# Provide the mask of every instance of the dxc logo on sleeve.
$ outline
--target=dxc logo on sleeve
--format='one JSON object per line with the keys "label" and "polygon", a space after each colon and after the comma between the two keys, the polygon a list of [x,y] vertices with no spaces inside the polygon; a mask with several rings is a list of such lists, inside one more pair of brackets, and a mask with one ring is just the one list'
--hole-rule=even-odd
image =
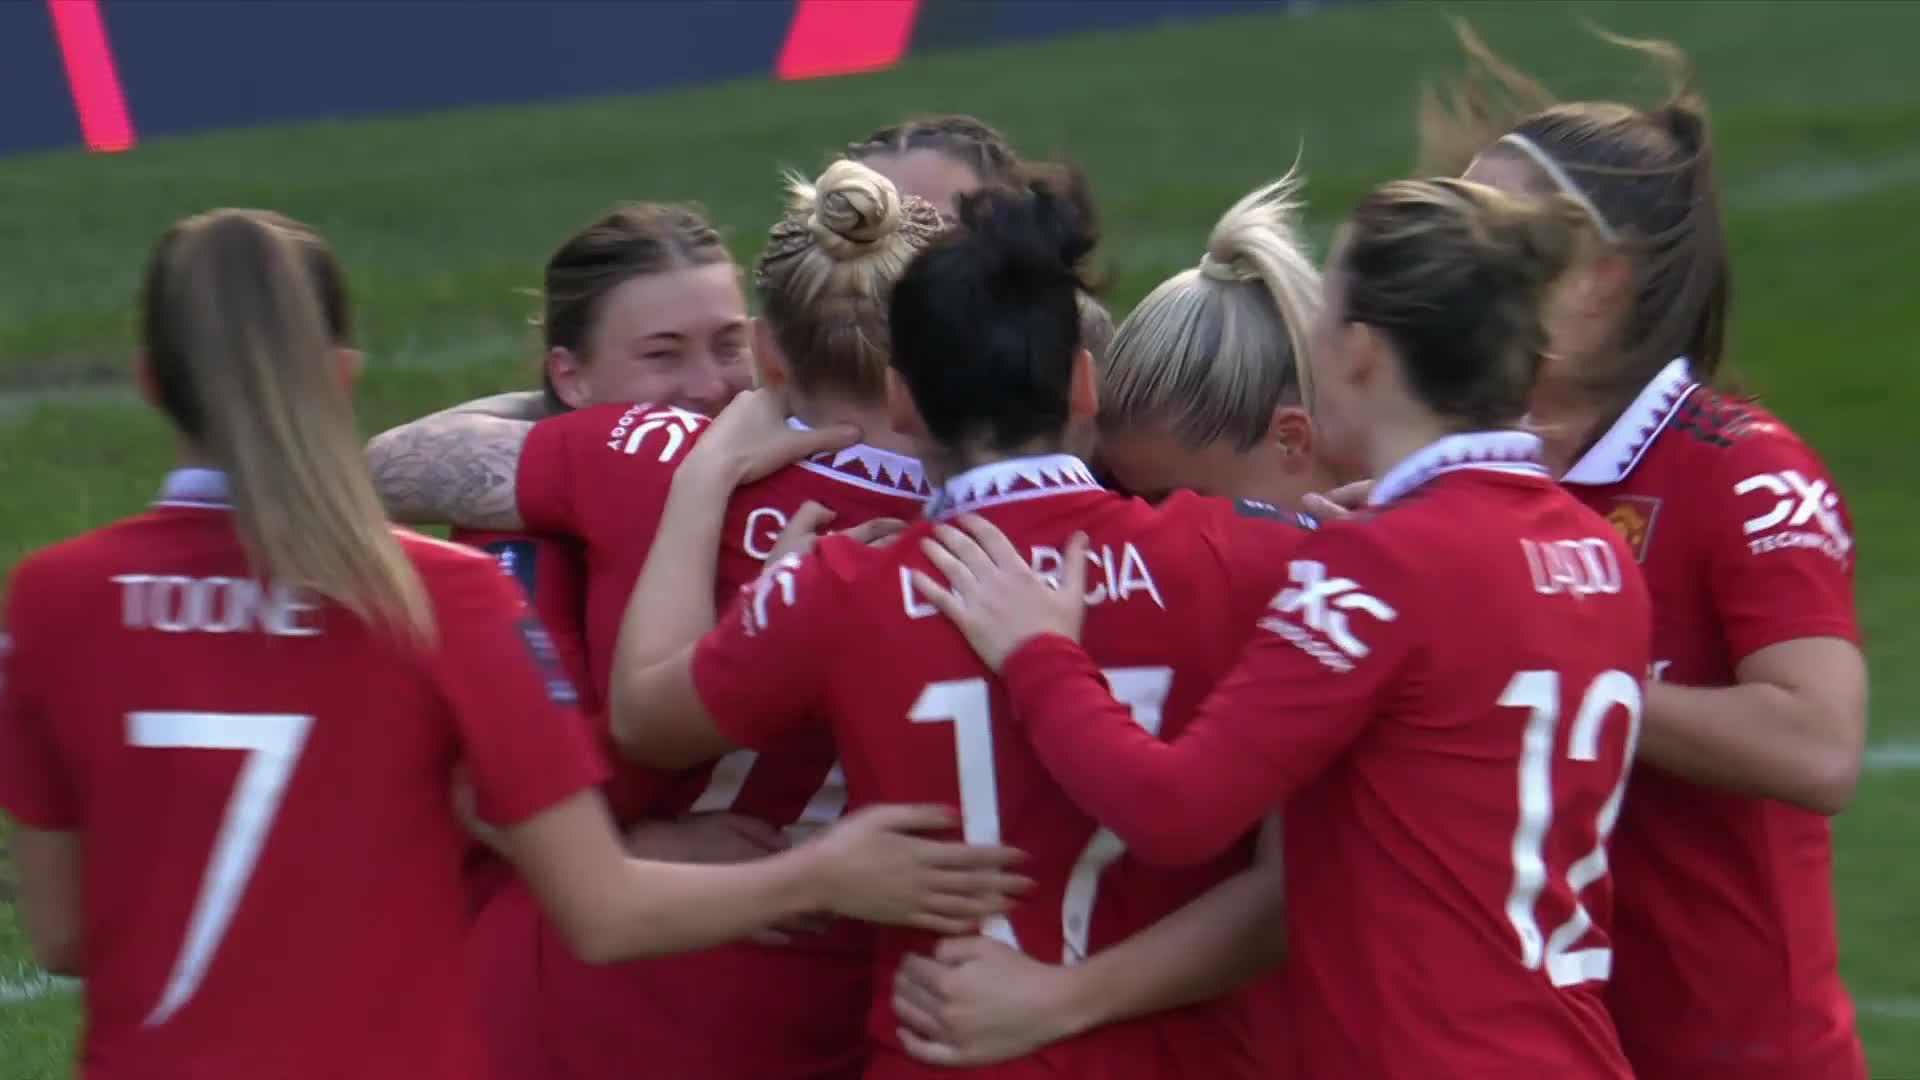
{"label": "dxc logo on sleeve", "polygon": [[1735,484],[1732,490],[1736,496],[1764,493],[1775,498],[1772,507],[1764,513],[1744,521],[1742,529],[1754,554],[1785,548],[1808,547],[1820,550],[1837,560],[1845,560],[1853,541],[1843,525],[1839,512],[1839,497],[1825,479],[1809,479],[1796,470],[1789,469],[1776,473],[1755,474]]}
{"label": "dxc logo on sleeve", "polygon": [[1280,616],[1292,616],[1300,625],[1286,619],[1270,617],[1262,621],[1261,626],[1284,637],[1335,671],[1345,672],[1353,669],[1353,662],[1370,654],[1370,647],[1354,634],[1348,612],[1363,611],[1381,624],[1396,620],[1397,610],[1362,590],[1353,579],[1329,576],[1325,564],[1315,560],[1295,560],[1289,563],[1289,578],[1292,584],[1276,595],[1270,607]]}
{"label": "dxc logo on sleeve", "polygon": [[675,406],[657,410],[649,406],[637,406],[624,413],[609,436],[607,447],[636,456],[651,434],[664,431],[667,439],[658,454],[658,462],[665,463],[671,461],[694,432],[707,422],[707,417]]}
{"label": "dxc logo on sleeve", "polygon": [[798,555],[790,554],[767,566],[751,586],[752,591],[746,609],[746,630],[749,635],[757,634],[768,626],[769,614],[768,607],[774,593],[778,592],[783,606],[790,607],[795,603],[795,572],[801,563]]}

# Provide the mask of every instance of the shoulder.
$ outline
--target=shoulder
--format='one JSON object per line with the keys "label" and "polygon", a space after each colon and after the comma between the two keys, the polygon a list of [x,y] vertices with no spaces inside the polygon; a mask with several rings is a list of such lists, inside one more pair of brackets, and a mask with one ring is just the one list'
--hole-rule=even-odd
{"label": "shoulder", "polygon": [[606,450],[638,460],[668,463],[677,461],[711,422],[707,417],[681,408],[644,403],[603,405],[577,411],[564,419],[572,420],[583,433],[591,433]]}
{"label": "shoulder", "polygon": [[800,560],[808,565],[810,577],[839,584],[850,584],[899,564],[903,552],[918,550],[919,538],[926,533],[922,527],[911,526],[896,537],[892,543],[879,546],[866,544],[845,536],[832,534],[819,538],[810,552]]}
{"label": "shoulder", "polygon": [[1790,468],[1825,476],[1827,470],[1812,447],[1795,431],[1756,400],[1729,396],[1703,387],[1684,401],[1669,424],[1669,440],[1680,452],[1676,456],[1693,475],[1708,475],[1737,482],[1758,470]]}
{"label": "shoulder", "polygon": [[451,605],[463,605],[487,596],[507,584],[507,576],[496,557],[478,548],[437,538],[396,525],[392,530],[403,551],[416,568],[437,609]]}
{"label": "shoulder", "polygon": [[1307,514],[1258,500],[1197,495],[1189,492],[1179,492],[1155,509],[1161,520],[1201,539],[1221,552],[1253,557],[1283,556],[1310,537],[1318,527],[1318,522]]}
{"label": "shoulder", "polygon": [[144,513],[105,525],[37,549],[23,558],[8,575],[5,599],[11,605],[22,591],[38,593],[93,581],[103,581],[124,569],[134,569],[136,560],[152,554],[151,534],[143,533],[140,527],[149,517]]}
{"label": "shoulder", "polygon": [[711,421],[702,415],[677,408],[646,403],[613,403],[586,407],[542,419],[531,426],[526,442],[531,455],[618,464],[674,464]]}

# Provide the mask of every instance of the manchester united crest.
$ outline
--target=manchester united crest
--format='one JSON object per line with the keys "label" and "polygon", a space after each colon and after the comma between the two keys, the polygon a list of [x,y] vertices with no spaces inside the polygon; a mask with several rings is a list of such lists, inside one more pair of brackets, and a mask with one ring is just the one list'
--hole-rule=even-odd
{"label": "manchester united crest", "polygon": [[1644,496],[1615,496],[1604,516],[1622,537],[1637,562],[1643,562],[1655,525],[1660,504],[1659,498]]}

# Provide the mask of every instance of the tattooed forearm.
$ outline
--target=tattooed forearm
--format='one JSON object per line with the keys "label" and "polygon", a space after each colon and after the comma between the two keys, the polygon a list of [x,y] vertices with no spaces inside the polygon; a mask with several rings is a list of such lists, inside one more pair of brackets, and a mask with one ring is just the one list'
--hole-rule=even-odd
{"label": "tattooed forearm", "polygon": [[442,523],[476,529],[516,529],[522,527],[515,496],[515,480],[519,456],[532,423],[452,410],[424,418],[377,435],[368,445],[367,456],[376,488],[394,520],[412,524]]}

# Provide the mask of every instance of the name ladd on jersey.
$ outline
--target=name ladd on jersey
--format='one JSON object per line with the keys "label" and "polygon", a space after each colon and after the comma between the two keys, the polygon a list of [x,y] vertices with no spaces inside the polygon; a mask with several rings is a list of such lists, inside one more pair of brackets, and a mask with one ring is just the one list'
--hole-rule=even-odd
{"label": "name ladd on jersey", "polygon": [[1578,597],[1619,594],[1622,583],[1620,564],[1613,547],[1608,541],[1594,536],[1574,539],[1537,540],[1521,538],[1520,543],[1537,593],[1544,596],[1569,595]]}
{"label": "name ladd on jersey", "polygon": [[222,576],[196,577],[136,573],[116,575],[109,580],[121,586],[123,627],[135,630],[156,630],[167,633],[213,633],[258,632],[276,636],[305,637],[321,633],[315,613],[321,608],[303,590],[279,583],[263,588],[257,580]]}
{"label": "name ladd on jersey", "polygon": [[[1089,548],[1086,555],[1089,564],[1087,604],[1096,605],[1115,600],[1124,601],[1143,595],[1164,611],[1167,607],[1144,557],[1130,541],[1116,548],[1110,544]],[[1060,548],[1049,546],[1032,546],[1028,561],[1034,571],[1058,584],[1065,557]],[[911,620],[939,615],[937,609],[919,597],[912,583],[910,569],[902,567],[899,572],[904,612]]]}

